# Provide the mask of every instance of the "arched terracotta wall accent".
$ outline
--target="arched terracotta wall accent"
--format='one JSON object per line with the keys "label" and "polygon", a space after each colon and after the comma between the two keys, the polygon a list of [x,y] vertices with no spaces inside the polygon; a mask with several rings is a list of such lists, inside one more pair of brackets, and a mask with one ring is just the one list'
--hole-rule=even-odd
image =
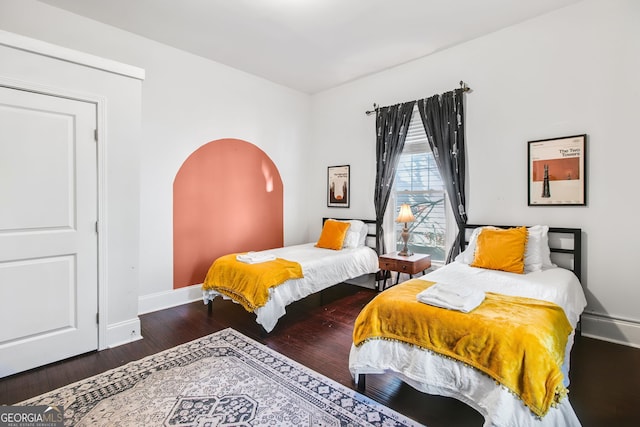
{"label": "arched terracotta wall accent", "polygon": [[279,172],[269,157],[252,143],[236,139],[223,139],[210,142],[197,149],[182,165],[175,178],[173,188],[174,284],[174,289],[202,283],[211,264],[216,258],[229,253],[267,249],[283,246],[283,187]]}

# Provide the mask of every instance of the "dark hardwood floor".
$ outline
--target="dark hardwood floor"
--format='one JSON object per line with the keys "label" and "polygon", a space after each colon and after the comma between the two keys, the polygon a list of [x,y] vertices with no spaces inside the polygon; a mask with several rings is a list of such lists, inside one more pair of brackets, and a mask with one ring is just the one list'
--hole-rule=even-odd
{"label": "dark hardwood floor", "polygon": [[[266,334],[255,322],[255,316],[247,312],[240,306],[218,298],[214,303],[213,314],[208,314],[206,306],[199,301],[141,316],[143,340],[99,352],[93,352],[0,380],[0,404],[14,404],[34,396],[225,328],[230,327],[348,387],[354,388],[348,368],[348,360],[353,322],[361,309],[376,293],[371,290],[349,285],[339,285],[309,297],[290,306],[287,315],[281,319],[272,333]],[[572,354],[570,400],[583,426],[640,426],[640,350],[579,336],[576,341]],[[453,399],[427,395],[419,392],[390,375],[374,375],[367,378],[366,395],[429,427],[482,426],[483,418],[476,411]]]}

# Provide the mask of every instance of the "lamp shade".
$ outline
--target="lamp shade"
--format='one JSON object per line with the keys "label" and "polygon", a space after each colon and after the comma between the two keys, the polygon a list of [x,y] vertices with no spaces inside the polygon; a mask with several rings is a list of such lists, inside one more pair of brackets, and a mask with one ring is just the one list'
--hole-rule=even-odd
{"label": "lamp shade", "polygon": [[400,211],[398,216],[395,221],[399,223],[404,223],[411,222],[415,221],[415,218],[413,214],[409,205],[407,204],[402,204],[400,208]]}

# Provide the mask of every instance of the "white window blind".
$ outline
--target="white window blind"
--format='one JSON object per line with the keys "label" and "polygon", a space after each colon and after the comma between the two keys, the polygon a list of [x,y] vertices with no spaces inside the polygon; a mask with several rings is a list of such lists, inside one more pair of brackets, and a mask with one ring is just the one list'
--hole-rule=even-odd
{"label": "white window blind", "polygon": [[[394,184],[394,201],[396,217],[402,203],[408,203],[416,219],[413,223],[408,224],[411,236],[409,242],[409,249],[413,252],[430,254],[433,261],[443,261],[446,257],[446,195],[444,186],[432,153],[430,149],[419,112],[414,108],[405,143],[396,172]],[[401,230],[404,224],[397,224],[396,231],[396,236],[400,236]],[[402,247],[402,239],[396,239],[399,251]]]}

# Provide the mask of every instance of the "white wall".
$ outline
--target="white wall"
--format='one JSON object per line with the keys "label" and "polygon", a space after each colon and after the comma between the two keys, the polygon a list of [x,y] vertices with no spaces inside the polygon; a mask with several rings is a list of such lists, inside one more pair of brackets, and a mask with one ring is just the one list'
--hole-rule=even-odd
{"label": "white wall", "polygon": [[[640,114],[640,87],[635,78],[640,72],[640,2],[632,0],[588,0],[432,55],[312,96],[313,167],[311,189],[316,196],[310,200],[311,211],[325,216],[340,216],[342,211],[325,207],[326,165],[350,164],[352,173],[352,207],[344,216],[375,218],[372,200],[375,177],[375,118],[364,114],[375,102],[383,106],[426,97],[456,88],[461,79],[474,90],[466,95],[466,137],[468,161],[468,211],[470,223],[543,224],[583,228],[584,262],[583,280],[589,303],[583,322],[585,333],[640,346],[640,293],[635,265],[640,231],[634,226],[640,207],[634,176],[640,156],[637,125]],[[587,133],[588,206],[584,207],[527,207],[527,141]],[[320,231],[313,222],[311,236]]]}
{"label": "white wall", "polygon": [[[138,36],[32,0],[0,0],[0,29],[16,33],[143,68],[147,73],[142,89],[142,120],[140,176],[140,224],[139,289],[141,313],[199,298],[201,294],[197,286],[173,292],[172,186],[175,175],[183,162],[197,148],[210,141],[223,138],[239,138],[255,144],[271,158],[280,171],[284,186],[284,202],[285,244],[301,243],[307,238],[306,195],[306,148],[308,144],[309,96],[228,67]],[[138,215],[133,208],[129,214]]]}

